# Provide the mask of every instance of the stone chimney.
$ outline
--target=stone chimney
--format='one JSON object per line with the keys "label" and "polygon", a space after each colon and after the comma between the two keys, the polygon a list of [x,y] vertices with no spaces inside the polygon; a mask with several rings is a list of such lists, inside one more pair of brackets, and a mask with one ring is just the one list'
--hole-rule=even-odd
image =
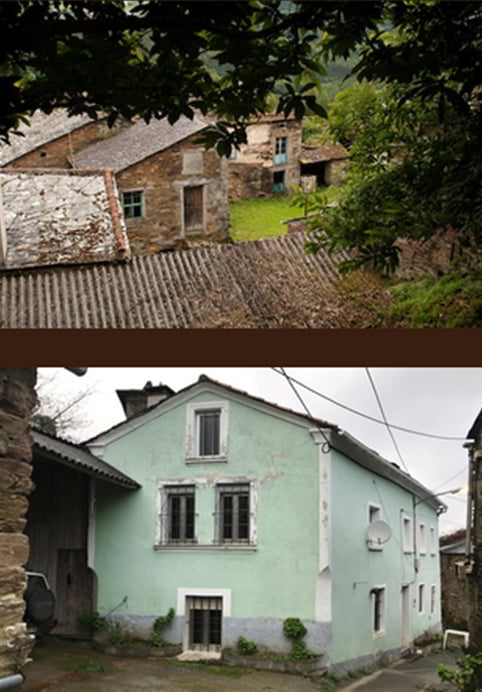
{"label": "stone chimney", "polygon": [[146,411],[157,404],[176,393],[168,386],[161,383],[158,385],[153,385],[151,381],[147,381],[143,389],[115,390],[122,404],[127,420]]}

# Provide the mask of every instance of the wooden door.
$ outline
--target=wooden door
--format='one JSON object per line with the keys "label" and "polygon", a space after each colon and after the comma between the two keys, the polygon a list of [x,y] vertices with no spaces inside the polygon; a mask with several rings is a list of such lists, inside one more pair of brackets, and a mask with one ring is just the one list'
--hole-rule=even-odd
{"label": "wooden door", "polygon": [[79,625],[78,618],[81,613],[93,611],[93,574],[87,566],[87,560],[86,551],[81,549],[59,549],[57,557],[56,604],[55,616],[58,620],[58,624],[54,631],[55,634],[61,634],[65,636],[80,637],[85,636],[85,629]]}

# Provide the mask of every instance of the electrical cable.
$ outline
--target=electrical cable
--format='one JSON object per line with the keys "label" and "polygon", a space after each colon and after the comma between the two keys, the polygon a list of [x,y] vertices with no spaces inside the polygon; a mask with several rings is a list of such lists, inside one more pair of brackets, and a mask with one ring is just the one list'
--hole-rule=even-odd
{"label": "electrical cable", "polygon": [[[346,410],[354,414],[376,423],[385,425],[384,421],[364,413],[335,400],[329,397],[301,382],[289,375],[290,380],[310,392],[328,401],[333,404]],[[446,436],[428,433],[423,432],[390,423],[389,424],[390,428],[416,435],[424,437],[448,441],[466,441],[467,437]],[[284,372],[281,372],[275,367],[270,368],[278,374],[284,375]]]}
{"label": "electrical cable", "polygon": [[385,413],[381,400],[370,372],[368,367],[364,367],[377,401],[383,419],[388,432],[390,436],[396,451],[399,459],[406,472],[409,473],[408,467],[403,458],[387,419]]}

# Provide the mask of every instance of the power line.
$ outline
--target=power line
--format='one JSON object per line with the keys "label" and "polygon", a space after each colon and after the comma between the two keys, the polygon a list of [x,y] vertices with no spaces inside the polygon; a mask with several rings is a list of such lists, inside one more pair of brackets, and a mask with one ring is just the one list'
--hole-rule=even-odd
{"label": "power line", "polygon": [[313,417],[310,412],[307,406],[298,392],[291,381],[291,378],[287,374],[282,366],[280,369],[281,373],[287,381],[300,402],[308,416],[316,426],[321,434],[325,441],[324,445],[322,445],[322,450],[325,454],[331,450],[331,445],[329,441],[324,432],[317,421]]}
{"label": "power line", "polygon": [[385,425],[394,445],[396,451],[399,459],[406,472],[409,473],[408,468],[402,456],[399,448],[392,431],[385,414],[380,397],[376,388],[375,384],[368,367],[366,367],[365,370],[376,398],[378,405],[384,421]]}
{"label": "power line", "polygon": [[[379,419],[364,413],[335,400],[310,387],[289,375],[290,380],[310,392],[328,401],[333,404],[346,410],[354,414],[376,423],[386,425],[385,421]],[[442,440],[459,441],[464,441],[468,438],[463,437],[447,436],[440,435],[423,432],[401,426],[395,424],[389,423],[390,428],[416,435],[424,437]],[[286,374],[275,367],[270,368],[278,374],[284,375]]]}

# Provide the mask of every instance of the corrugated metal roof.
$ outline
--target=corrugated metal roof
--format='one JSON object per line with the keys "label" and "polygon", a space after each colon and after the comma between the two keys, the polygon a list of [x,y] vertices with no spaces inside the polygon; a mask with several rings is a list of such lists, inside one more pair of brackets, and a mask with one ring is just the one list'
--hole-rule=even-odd
{"label": "corrugated metal roof", "polygon": [[86,148],[74,156],[73,163],[76,168],[92,168],[105,167],[113,169],[117,173],[160,151],[164,150],[189,136],[199,132],[207,127],[206,123],[195,116],[192,120],[182,117],[171,125],[166,118],[160,120],[152,119],[147,125],[143,120],[120,131],[115,136]]}
{"label": "corrugated metal roof", "polygon": [[49,115],[37,110],[29,119],[29,125],[22,124],[19,128],[22,135],[11,135],[9,144],[0,144],[0,166],[4,166],[24,155],[47,143],[67,134],[91,122],[92,118],[85,114],[69,116],[65,109],[55,109]]}
{"label": "corrugated metal roof", "polygon": [[294,233],[283,236],[244,243],[203,246],[183,251],[164,252],[156,255],[134,257],[129,263],[35,269],[0,273],[0,325],[4,328],[181,328],[223,327],[228,328],[345,327],[350,325],[341,296],[337,263],[348,258],[347,252],[331,256],[322,250],[315,255],[306,255],[304,245],[308,237],[303,233]]}
{"label": "corrugated metal roof", "polygon": [[57,438],[48,435],[36,430],[32,430],[33,446],[33,451],[48,453],[49,458],[54,458],[65,464],[92,475],[125,487],[134,489],[141,487],[137,482],[107,463],[92,454],[88,450],[83,448],[79,445]]}

